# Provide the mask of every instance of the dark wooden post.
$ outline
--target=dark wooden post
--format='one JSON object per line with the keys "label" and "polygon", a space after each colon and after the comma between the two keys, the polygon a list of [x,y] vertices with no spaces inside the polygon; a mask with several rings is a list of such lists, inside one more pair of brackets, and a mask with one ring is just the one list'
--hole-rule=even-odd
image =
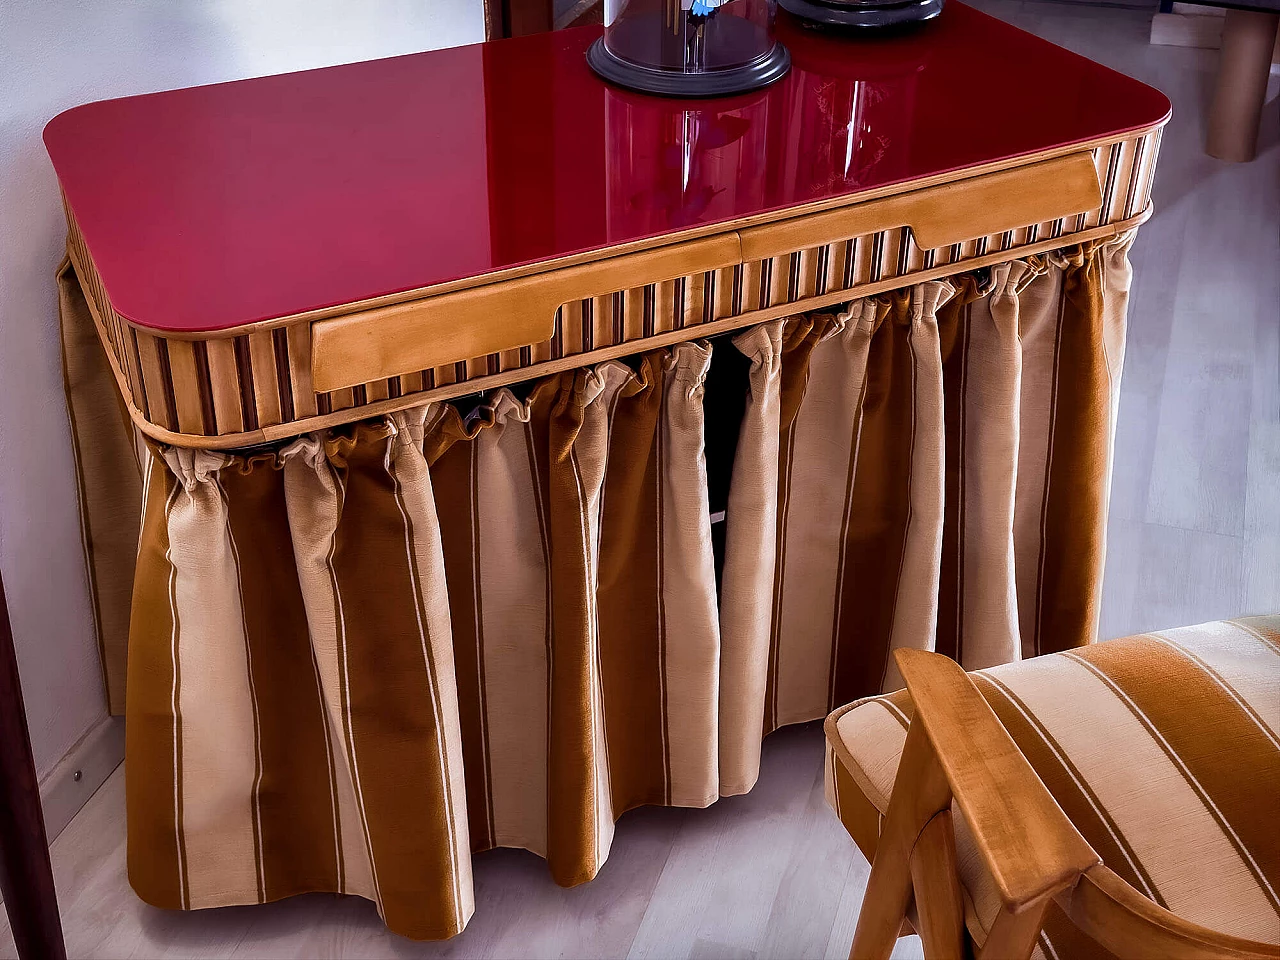
{"label": "dark wooden post", "polygon": [[66,956],[49,855],[48,844],[22,697],[11,628],[3,587],[0,579],[0,887],[19,957],[23,960],[65,960]]}
{"label": "dark wooden post", "polygon": [[561,28],[602,22],[601,0],[574,0],[563,7],[561,14],[556,16],[556,0],[485,0],[484,4],[487,40],[522,36]]}

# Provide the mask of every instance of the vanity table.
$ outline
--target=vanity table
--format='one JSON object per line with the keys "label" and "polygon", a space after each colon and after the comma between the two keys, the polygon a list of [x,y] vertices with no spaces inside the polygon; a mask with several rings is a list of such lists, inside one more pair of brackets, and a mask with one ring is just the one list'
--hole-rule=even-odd
{"label": "vanity table", "polygon": [[[544,856],[557,883],[590,881],[607,856],[615,818],[640,803],[703,806],[753,786],[763,734],[896,684],[890,648],[939,648],[972,667],[1090,642],[1094,636],[1132,232],[1150,216],[1151,183],[1170,103],[1156,90],[953,1],[922,30],[867,39],[827,37],[778,14],[793,68],[765,90],[715,101],[666,101],[606,86],[585,62],[599,26],[85,105],[51,120],[44,137],[66,200],[69,260],[59,275],[69,400],[106,679],[114,708],[126,712],[130,881],[143,900],[172,909],[255,903],[309,891],[351,892],[374,900],[390,928],[418,939],[456,935],[473,912],[470,855],[495,846],[522,846]],[[708,475],[727,431],[731,467],[723,564],[713,562]],[[738,390],[732,430],[707,411]]]}
{"label": "vanity table", "polygon": [[[796,63],[789,76],[765,90],[724,101],[666,101],[612,89],[589,72],[584,53],[599,31],[589,27],[352,65],[89,104],[55,117],[44,135],[66,199],[71,257],[130,415],[141,432],[162,444],[223,449],[258,444],[684,340],[700,338],[999,262],[1121,233],[1145,220],[1167,100],[1157,91],[958,3],[926,31],[884,39],[841,42],[794,25],[782,32]],[[990,86],[994,64],[1011,82]]]}

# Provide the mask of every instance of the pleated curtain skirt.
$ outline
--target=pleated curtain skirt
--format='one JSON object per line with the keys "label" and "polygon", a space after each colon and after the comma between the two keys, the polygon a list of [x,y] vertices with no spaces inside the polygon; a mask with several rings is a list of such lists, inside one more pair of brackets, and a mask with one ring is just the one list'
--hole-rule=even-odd
{"label": "pleated curtain skirt", "polygon": [[474,910],[471,853],[506,845],[544,856],[558,884],[590,881],[607,857],[617,816],[642,803],[699,807],[751,789],[759,774],[761,737],[781,725],[820,718],[842,702],[902,686],[890,653],[898,647],[938,649],[974,669],[1092,642],[1096,630],[1112,445],[1130,274],[1127,237],[854,302],[844,310],[764,323],[714,345],[745,357],[745,400],[729,488],[720,584],[709,516],[704,395],[713,345],[695,341],[497,391],[464,416],[454,404],[433,404],[244,455],[165,448],[136,453],[131,433],[102,413],[105,369],[73,273],[61,273],[64,349],[90,569],[108,687],[127,712],[128,873],[136,892],[150,904],[180,909],[263,902],[314,890],[356,894],[374,901],[390,929],[412,938],[447,938],[462,930]]}

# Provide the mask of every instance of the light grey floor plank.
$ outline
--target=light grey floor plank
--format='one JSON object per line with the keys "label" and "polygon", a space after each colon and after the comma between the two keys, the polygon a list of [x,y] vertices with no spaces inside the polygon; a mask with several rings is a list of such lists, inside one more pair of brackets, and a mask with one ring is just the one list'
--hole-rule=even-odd
{"label": "light grey floor plank", "polygon": [[[1256,162],[1235,166],[1203,155],[1204,115],[1217,54],[1208,50],[1148,46],[1149,13],[1028,0],[977,0],[977,6],[1159,87],[1174,101],[1174,120],[1166,130],[1155,190],[1156,215],[1141,232],[1132,252],[1135,274],[1118,427],[1101,629],[1103,637],[1239,614],[1280,611],[1280,180],[1280,113],[1269,103]],[[554,885],[540,859],[520,851],[495,851],[475,857],[477,912],[466,932],[445,944],[415,944],[387,933],[371,904],[354,897],[310,896],[260,907],[173,914],[140,904],[125,882],[123,776],[118,770],[53,845],[55,870],[71,957],[672,957],[844,958],[848,950],[870,867],[821,801],[821,729],[814,723],[767,739],[762,781],[751,796],[726,800],[705,811],[639,810],[622,817],[609,862],[594,882],[568,891]],[[905,938],[894,953],[899,960],[921,957],[918,938]],[[7,925],[0,921],[0,959],[15,956]]]}
{"label": "light grey floor plank", "polygon": [[1252,399],[1244,517],[1244,580],[1243,613],[1260,614],[1280,610],[1280,262],[1261,281],[1269,285],[1272,297],[1268,313],[1264,314],[1256,329],[1253,358]]}
{"label": "light grey floor plank", "polygon": [[[838,821],[829,815],[822,776],[820,772],[814,779],[804,814],[804,828],[798,843],[792,847],[765,925],[765,935],[759,954],[765,957],[792,956],[823,957],[838,918],[843,892],[855,867],[855,859],[849,856],[848,838]],[[865,884],[865,878],[857,877],[859,887]]]}
{"label": "light grey floor plank", "polygon": [[781,731],[767,739],[759,784],[746,796],[728,798],[686,822],[657,885],[654,898],[629,955],[638,958],[720,953],[732,956],[755,956],[760,947],[771,905],[775,899],[788,856],[800,832],[812,826],[812,818],[804,816],[815,779],[821,775],[821,731],[815,723]]}

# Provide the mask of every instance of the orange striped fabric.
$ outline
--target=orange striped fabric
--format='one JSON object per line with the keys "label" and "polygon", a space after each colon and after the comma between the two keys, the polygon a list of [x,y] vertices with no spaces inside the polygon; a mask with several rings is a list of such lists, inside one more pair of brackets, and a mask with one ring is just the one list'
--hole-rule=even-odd
{"label": "orange striped fabric", "polygon": [[1014,546],[1022,655],[1028,657],[1072,648],[1096,639],[1105,546],[1105,526],[1125,342],[1125,318],[1132,271],[1127,255],[1133,232],[1116,239],[1056,253],[1041,261],[1045,276],[1028,284],[1019,296],[1018,327],[1023,352],[1019,402],[1017,479],[1014,526]]}
{"label": "orange striped fabric", "polygon": [[[1136,636],[976,672],[973,681],[1061,807],[1109,868],[1143,895],[1184,918],[1220,932],[1280,945],[1280,834],[1275,829],[1276,791],[1280,770],[1280,616],[1219,622]],[[904,690],[891,695],[861,700],[838,710],[828,720],[827,796],[865,854],[873,858],[880,819],[886,810],[913,707]],[[962,827],[957,827],[958,856],[971,934],[980,944],[999,909],[998,894]],[[1054,907],[1040,940],[1041,955],[1056,958],[1106,956]]]}
{"label": "orange striped fabric", "polygon": [[236,458],[199,451],[167,450],[150,470],[132,625],[126,758],[130,880],[143,900],[167,907],[191,908],[270,900],[315,889],[358,894],[375,901],[389,925],[414,937],[444,937],[460,930],[473,910],[457,702],[437,517],[421,443],[427,419],[440,411],[426,407],[322,441],[304,438],[280,453]]}
{"label": "orange striped fabric", "polygon": [[474,908],[470,853],[495,846],[522,846],[545,856],[558,883],[590,880],[606,859],[617,815],[643,802],[704,806],[717,797],[716,696],[719,645],[702,439],[702,384],[711,354],[706,344],[690,343],[642,357],[637,371],[613,362],[540,381],[524,401],[504,389],[465,420],[452,405],[431,405],[254,456],[165,449],[150,467],[131,638],[127,774],[130,878],[140,897],[161,907],[190,908],[260,902],[314,890],[358,894],[374,901],[390,928],[414,938],[443,938],[460,932]]}
{"label": "orange striped fabric", "polygon": [[[731,696],[726,682],[721,727],[742,730],[736,767],[722,762],[722,792],[746,792],[758,773],[760,735],[783,724],[815,719],[827,713],[833,693],[849,686],[879,690],[890,677],[889,649],[902,645],[928,646],[936,616],[942,504],[942,387],[937,311],[955,292],[951,283],[934,281],[890,297],[858,301],[839,316],[790,321],[750,331],[735,341],[745,353],[755,348],[752,389],[741,434],[730,496],[722,607],[726,649],[738,622],[743,635],[734,641],[751,654],[735,661],[735,669],[753,671]],[[756,359],[772,346],[772,367]]]}

